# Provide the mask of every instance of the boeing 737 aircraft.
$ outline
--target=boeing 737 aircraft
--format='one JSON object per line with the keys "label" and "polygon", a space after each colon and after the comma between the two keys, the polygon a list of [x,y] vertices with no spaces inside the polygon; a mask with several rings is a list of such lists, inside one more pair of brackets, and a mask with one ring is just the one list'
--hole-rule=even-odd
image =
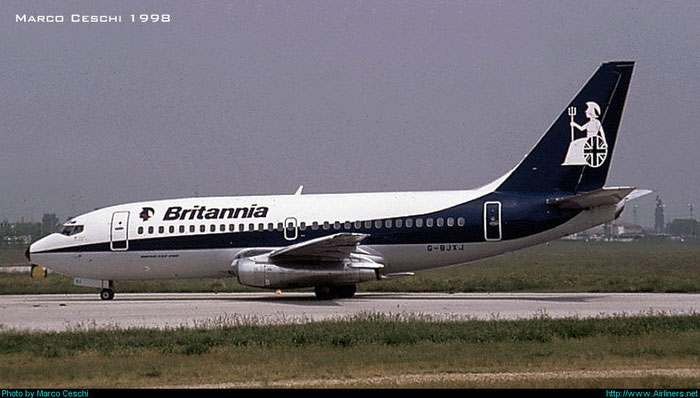
{"label": "boeing 737 aircraft", "polygon": [[243,285],[273,289],[314,287],[318,299],[352,298],[358,283],[408,275],[418,270],[460,264],[543,243],[617,219],[627,201],[650,192],[632,187],[604,187],[633,70],[634,62],[610,62],[602,64],[521,162],[504,176],[478,189],[446,191],[336,194],[303,194],[301,187],[294,195],[188,198],[131,203],[99,209],[70,219],[61,230],[33,243],[26,253],[32,263],[75,278],[75,284],[102,288],[101,299],[114,298],[115,281],[181,278],[216,278],[235,277]]}

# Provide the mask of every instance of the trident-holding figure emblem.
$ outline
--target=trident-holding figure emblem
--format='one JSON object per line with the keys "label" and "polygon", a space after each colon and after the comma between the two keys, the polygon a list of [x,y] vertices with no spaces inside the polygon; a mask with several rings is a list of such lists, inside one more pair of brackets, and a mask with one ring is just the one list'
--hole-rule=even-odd
{"label": "trident-holding figure emblem", "polygon": [[[587,108],[585,114],[589,120],[583,127],[575,122],[575,117],[577,112],[576,107],[572,107],[568,108],[568,114],[571,119],[570,123],[571,141],[566,156],[562,165],[567,166],[588,166],[596,168],[602,165],[606,159],[608,148],[601,122],[598,119],[601,111],[599,105],[594,102],[586,102]],[[586,137],[575,139],[575,129],[582,131],[586,130]]]}

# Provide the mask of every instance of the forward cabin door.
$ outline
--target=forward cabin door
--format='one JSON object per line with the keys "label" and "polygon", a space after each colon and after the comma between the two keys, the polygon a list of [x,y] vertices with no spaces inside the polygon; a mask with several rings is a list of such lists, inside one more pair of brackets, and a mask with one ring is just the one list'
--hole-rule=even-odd
{"label": "forward cabin door", "polygon": [[126,211],[113,212],[111,223],[110,244],[110,249],[113,251],[124,251],[128,250],[128,226],[129,212]]}
{"label": "forward cabin door", "polygon": [[501,202],[484,202],[484,232],[486,241],[499,241],[502,237]]}

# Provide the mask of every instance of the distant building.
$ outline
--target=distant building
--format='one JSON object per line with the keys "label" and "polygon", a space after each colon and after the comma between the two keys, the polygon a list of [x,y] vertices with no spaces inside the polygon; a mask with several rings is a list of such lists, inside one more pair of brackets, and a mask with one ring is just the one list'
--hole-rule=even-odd
{"label": "distant building", "polygon": [[655,223],[654,232],[658,234],[665,233],[666,229],[664,211],[664,206],[662,200],[657,195],[656,199],[655,218]]}
{"label": "distant building", "polygon": [[645,233],[643,228],[639,225],[634,224],[622,221],[616,221],[612,226],[612,240],[634,240],[641,239],[645,237]]}
{"label": "distant building", "polygon": [[32,240],[32,235],[18,235],[16,236],[4,236],[2,239],[2,244],[9,246],[23,245],[22,246],[31,244]]}
{"label": "distant building", "polygon": [[604,241],[630,241],[642,239],[646,238],[646,232],[642,226],[619,220],[614,221],[616,222],[603,224],[579,233],[562,238],[564,240]]}
{"label": "distant building", "polygon": [[670,235],[684,238],[689,239],[696,239],[700,233],[700,223],[693,219],[673,219],[668,225],[668,232]]}
{"label": "distant building", "polygon": [[27,245],[31,243],[33,237],[37,237],[41,235],[41,223],[35,222],[27,222],[11,223],[6,221],[0,222],[0,246],[4,246]]}

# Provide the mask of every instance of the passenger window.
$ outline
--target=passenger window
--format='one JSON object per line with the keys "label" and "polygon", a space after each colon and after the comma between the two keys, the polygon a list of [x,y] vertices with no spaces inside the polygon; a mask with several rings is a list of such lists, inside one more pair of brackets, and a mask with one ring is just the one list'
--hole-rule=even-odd
{"label": "passenger window", "polygon": [[421,228],[423,226],[423,222],[422,218],[417,218],[415,224],[417,228]]}
{"label": "passenger window", "polygon": [[144,230],[142,226],[138,227],[138,234],[143,234]]}
{"label": "passenger window", "polygon": [[397,219],[395,223],[395,224],[397,228],[401,228],[402,226],[402,219]]}
{"label": "passenger window", "polygon": [[431,218],[427,218],[426,221],[426,227],[433,227],[433,219]]}
{"label": "passenger window", "polygon": [[245,232],[245,224],[239,224],[239,231],[241,232]]}
{"label": "passenger window", "polygon": [[382,225],[382,221],[380,220],[376,220],[374,223],[375,228],[380,229],[381,229]]}
{"label": "passenger window", "polygon": [[300,222],[299,227],[299,228],[301,231],[305,231],[306,229],[306,223],[304,222]]}
{"label": "passenger window", "polygon": [[336,221],[335,223],[334,221],[333,228],[336,230],[340,230],[341,225],[340,222]]}
{"label": "passenger window", "polygon": [[442,217],[438,217],[440,218],[437,218],[437,226],[439,227],[443,227],[444,225],[444,219]]}
{"label": "passenger window", "polygon": [[459,217],[457,220],[457,225],[461,227],[465,225],[465,219],[463,217]]}
{"label": "passenger window", "polygon": [[158,233],[162,234],[163,232],[164,234],[164,228],[163,226],[159,226],[158,231]]}
{"label": "passenger window", "polygon": [[255,232],[255,225],[253,223],[249,223],[248,228],[249,226],[249,231],[253,232],[254,230]]}
{"label": "passenger window", "polygon": [[200,232],[206,232],[206,226],[204,225],[200,225]]}
{"label": "passenger window", "polygon": [[274,223],[268,223],[268,231],[273,231],[274,229]]}
{"label": "passenger window", "polygon": [[346,230],[350,230],[352,227],[352,223],[350,221],[346,221],[344,224],[344,229]]}
{"label": "passenger window", "polygon": [[180,225],[179,227],[179,231],[180,233],[184,233],[185,231],[185,227],[184,225]]}
{"label": "passenger window", "polygon": [[325,230],[329,230],[330,228],[330,223],[327,221],[326,220],[323,224],[323,229]]}
{"label": "passenger window", "polygon": [[319,225],[317,221],[316,223],[315,220],[312,224],[312,230],[317,230],[319,229]]}
{"label": "passenger window", "polygon": [[447,226],[449,227],[453,227],[454,225],[454,218],[452,217],[448,217],[447,220]]}
{"label": "passenger window", "polygon": [[226,226],[225,224],[221,224],[220,227],[220,232],[225,232],[226,230]]}
{"label": "passenger window", "polygon": [[409,218],[405,220],[405,224],[406,228],[411,228],[413,225],[413,220]]}
{"label": "passenger window", "polygon": [[392,228],[392,220],[385,220],[385,227],[388,228]]}
{"label": "passenger window", "polygon": [[149,226],[148,228],[148,232],[149,234],[153,234],[154,232],[154,228],[153,226]]}
{"label": "passenger window", "polygon": [[216,225],[212,224],[211,226],[210,224],[210,232],[216,232]]}
{"label": "passenger window", "polygon": [[189,229],[190,233],[194,233],[195,231],[195,227],[194,225],[190,225]]}
{"label": "passenger window", "polygon": [[371,229],[372,225],[372,222],[370,221],[365,221],[364,224],[365,229]]}
{"label": "passenger window", "polygon": [[355,229],[361,229],[362,227],[362,222],[360,221],[355,221],[354,226]]}
{"label": "passenger window", "polygon": [[229,224],[229,232],[235,232],[235,224]]}

